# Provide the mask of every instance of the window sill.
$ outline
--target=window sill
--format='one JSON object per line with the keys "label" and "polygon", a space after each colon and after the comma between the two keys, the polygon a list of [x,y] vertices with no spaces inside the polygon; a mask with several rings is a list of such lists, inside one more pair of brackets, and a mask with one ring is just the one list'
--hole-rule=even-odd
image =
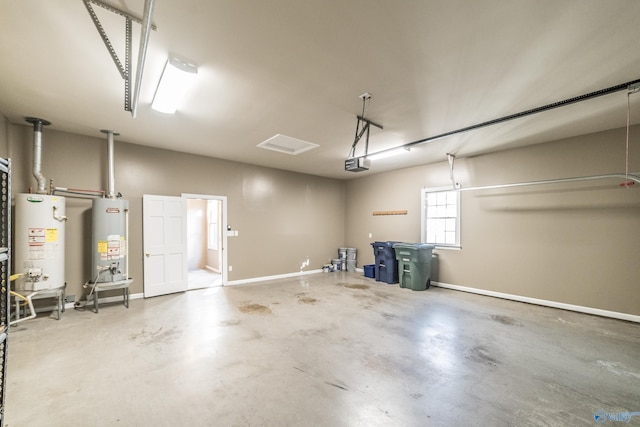
{"label": "window sill", "polygon": [[435,249],[433,250],[451,250],[458,251],[462,249],[461,246],[445,246],[435,245]]}

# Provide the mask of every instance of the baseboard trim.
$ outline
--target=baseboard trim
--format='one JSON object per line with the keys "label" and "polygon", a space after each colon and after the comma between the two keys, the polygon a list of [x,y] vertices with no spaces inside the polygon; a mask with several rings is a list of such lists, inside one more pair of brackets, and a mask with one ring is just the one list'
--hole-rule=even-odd
{"label": "baseboard trim", "polygon": [[[511,294],[480,289],[434,281],[431,285],[443,288],[482,295],[555,308],[578,312],[588,314],[640,323],[640,316],[631,314],[600,309],[534,298]],[[245,279],[227,282],[224,286],[232,286],[294,277],[313,274],[322,273],[321,269],[308,271]],[[99,304],[122,302],[122,296],[112,296],[99,299]],[[129,300],[144,299],[144,293],[129,294]],[[35,311],[39,312],[56,310],[55,306],[49,307],[41,307]],[[74,309],[74,303],[65,303],[65,309]]]}
{"label": "baseboard trim", "polygon": [[221,274],[221,270],[213,267],[209,265],[207,265],[206,264],[205,269],[217,274]]}
{"label": "baseboard trim", "polygon": [[471,293],[516,301],[550,307],[594,315],[640,323],[640,316],[631,314],[612,311],[552,301],[498,292],[439,282],[432,282],[432,285],[443,288]]}
{"label": "baseboard trim", "polygon": [[224,284],[224,286],[233,286],[252,283],[281,279],[290,278],[300,276],[313,274],[322,273],[322,269],[316,269],[318,270],[313,270],[291,273],[269,276],[258,277],[254,278],[229,281]]}

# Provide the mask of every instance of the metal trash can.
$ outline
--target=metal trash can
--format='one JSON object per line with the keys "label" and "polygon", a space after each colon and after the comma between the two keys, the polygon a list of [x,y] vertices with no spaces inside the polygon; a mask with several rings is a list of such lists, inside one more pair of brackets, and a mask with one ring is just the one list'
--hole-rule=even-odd
{"label": "metal trash can", "polygon": [[398,269],[398,264],[393,246],[397,242],[389,241],[385,242],[377,241],[370,244],[373,248],[375,259],[375,275],[376,281],[382,281],[388,284],[394,284],[399,282]]}
{"label": "metal trash can", "polygon": [[415,291],[421,291],[429,288],[431,280],[431,266],[432,252],[435,247],[434,245],[415,243],[395,243],[393,246],[398,264],[399,282],[400,287],[409,288]]}

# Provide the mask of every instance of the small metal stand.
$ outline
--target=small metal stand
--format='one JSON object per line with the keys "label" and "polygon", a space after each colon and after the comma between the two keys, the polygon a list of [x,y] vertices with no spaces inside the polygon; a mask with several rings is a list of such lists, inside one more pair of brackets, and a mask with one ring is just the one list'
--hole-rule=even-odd
{"label": "small metal stand", "polygon": [[[61,320],[61,313],[65,311],[65,295],[66,285],[62,287],[51,289],[45,289],[34,291],[18,291],[20,296],[32,301],[38,299],[56,298],[57,301],[56,306],[56,320]],[[23,306],[21,306],[21,298],[15,297],[15,312],[16,318],[11,321],[11,324],[18,323],[21,319],[22,310]],[[35,311],[27,317],[31,318],[35,317]],[[31,306],[29,310],[33,310]]]}
{"label": "small metal stand", "polygon": [[54,289],[46,289],[37,291],[36,295],[32,295],[32,300],[38,299],[51,298],[57,298],[57,315],[56,319],[60,321],[61,313],[65,311],[65,294],[66,286],[58,288]]}
{"label": "small metal stand", "polygon": [[93,300],[94,308],[93,312],[98,313],[99,311],[99,292],[113,290],[118,289],[122,289],[123,303],[127,309],[129,306],[129,286],[134,280],[130,278],[124,280],[113,282],[87,282],[84,287],[91,287],[90,295]]}

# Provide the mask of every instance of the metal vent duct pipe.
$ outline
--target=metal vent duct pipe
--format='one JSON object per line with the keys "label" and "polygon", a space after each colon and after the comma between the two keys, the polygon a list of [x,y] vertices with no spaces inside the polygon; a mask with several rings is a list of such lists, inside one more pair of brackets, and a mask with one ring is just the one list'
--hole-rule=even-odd
{"label": "metal vent duct pipe", "polygon": [[108,150],[108,185],[107,198],[115,198],[116,196],[115,192],[114,163],[114,135],[120,135],[111,130],[101,130],[101,132],[107,134]]}
{"label": "metal vent duct pipe", "polygon": [[42,127],[52,124],[49,121],[42,119],[31,117],[27,117],[25,120],[29,123],[33,124],[34,133],[33,146],[33,175],[36,179],[37,183],[37,194],[47,194],[46,187],[46,179],[42,173],[41,169],[42,167]]}

